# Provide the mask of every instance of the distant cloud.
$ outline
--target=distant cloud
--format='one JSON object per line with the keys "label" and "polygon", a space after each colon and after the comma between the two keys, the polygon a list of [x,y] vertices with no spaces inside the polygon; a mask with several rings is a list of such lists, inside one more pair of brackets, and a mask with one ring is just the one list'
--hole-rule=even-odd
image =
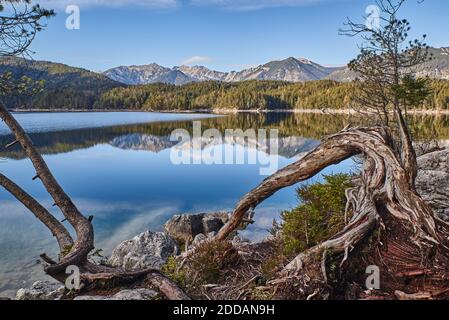
{"label": "distant cloud", "polygon": [[50,8],[59,9],[64,8],[69,5],[77,5],[82,8],[99,7],[113,7],[138,6],[150,8],[167,8],[176,7],[178,3],[178,0],[33,0],[33,3],[37,3],[41,4],[44,8]]}
{"label": "distant cloud", "polygon": [[194,56],[187,59],[182,62],[182,65],[187,65],[187,66],[204,63],[210,62],[215,60],[215,59],[211,57],[201,56]]}
{"label": "distant cloud", "polygon": [[200,5],[204,6],[208,5],[215,6],[220,6],[226,9],[246,11],[257,10],[268,8],[282,7],[291,6],[301,6],[306,5],[313,4],[325,1],[326,0],[191,0],[191,3],[195,5]]}

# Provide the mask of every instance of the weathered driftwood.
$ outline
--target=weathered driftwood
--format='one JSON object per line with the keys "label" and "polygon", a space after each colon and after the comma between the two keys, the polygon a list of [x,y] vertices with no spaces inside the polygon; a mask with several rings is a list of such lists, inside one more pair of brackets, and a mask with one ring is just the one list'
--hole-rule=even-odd
{"label": "weathered driftwood", "polygon": [[88,259],[88,255],[94,248],[94,232],[92,224],[93,217],[84,217],[79,210],[57,181],[43,159],[34,146],[30,138],[4,105],[0,102],[0,117],[10,129],[16,138],[14,144],[19,143],[25,153],[31,161],[36,171],[36,175],[33,180],[39,179],[63,214],[65,218],[75,230],[77,239],[73,240],[68,230],[37,201],[4,175],[0,175],[0,184],[18,200],[24,204],[52,233],[57,239],[60,249],[59,259],[53,259],[44,254],[40,256],[47,265],[43,268],[47,274],[59,281],[64,282],[67,276],[65,272],[68,266],[78,266],[81,272],[82,287],[95,286],[95,283],[114,282],[122,280],[130,281],[144,278],[163,293],[168,299],[188,299],[187,295],[172,281],[159,272],[152,270],[145,270],[130,272],[124,270],[91,263]]}

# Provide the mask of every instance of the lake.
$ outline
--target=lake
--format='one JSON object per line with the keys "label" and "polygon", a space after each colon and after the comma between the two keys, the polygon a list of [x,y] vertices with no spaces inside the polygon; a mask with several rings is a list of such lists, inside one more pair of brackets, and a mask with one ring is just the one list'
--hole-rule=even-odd
{"label": "lake", "polygon": [[[34,143],[63,187],[86,216],[93,215],[96,240],[96,248],[102,248],[107,255],[120,242],[147,230],[160,231],[163,225],[174,214],[231,210],[242,196],[260,183],[266,177],[260,174],[261,164],[174,164],[173,159],[174,148],[178,148],[177,142],[169,140],[172,131],[182,129],[189,133],[193,132],[193,121],[199,121],[203,130],[214,128],[223,134],[226,129],[277,129],[279,133],[278,151],[265,148],[256,143],[247,146],[227,141],[210,146],[203,141],[196,147],[203,151],[212,148],[230,148],[247,156],[254,155],[259,158],[275,160],[280,169],[297,160],[301,155],[315,147],[324,134],[336,132],[344,126],[344,119],[337,116],[296,114],[242,114],[223,116],[196,114],[126,113],[113,112],[109,113],[19,113],[16,117],[29,133]],[[38,260],[40,254],[45,252],[54,256],[57,252],[56,242],[48,231],[19,203],[3,190],[0,190],[0,296],[13,296],[18,288],[28,286],[36,280],[46,279]],[[0,170],[40,201],[61,220],[63,219],[39,181],[32,181],[35,172],[29,160],[25,158],[19,147],[0,151]],[[280,212],[298,205],[294,186],[280,191],[261,205],[256,211],[255,224],[242,232],[242,236],[255,240],[263,238]],[[449,122],[447,117],[423,117],[415,119],[418,134],[443,140],[449,137]],[[356,170],[354,163],[350,160],[325,170],[322,174],[328,174]],[[0,142],[2,146],[14,140],[5,126],[0,124]],[[322,179],[321,174],[306,183]]]}

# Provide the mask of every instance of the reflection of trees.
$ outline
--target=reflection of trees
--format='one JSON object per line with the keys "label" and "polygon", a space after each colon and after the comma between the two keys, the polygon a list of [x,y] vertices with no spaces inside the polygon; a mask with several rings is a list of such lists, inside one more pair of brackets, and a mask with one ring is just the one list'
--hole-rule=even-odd
{"label": "reflection of trees", "polygon": [[441,139],[439,140],[449,139],[449,116],[414,116],[409,120],[416,138],[420,140],[425,139]]}
{"label": "reflection of trees", "polygon": [[[325,135],[337,132],[343,128],[346,122],[347,115],[340,115],[273,113],[264,114],[245,113],[216,118],[201,120],[203,130],[210,128],[215,128],[222,132],[226,129],[242,129],[242,130],[263,128],[270,129],[278,129],[281,137],[293,136],[318,139]],[[169,136],[175,129],[184,129],[192,133],[192,121],[166,122],[132,125],[117,126],[104,128],[83,129],[38,133],[30,134],[34,143],[40,152],[44,154],[57,154],[90,147],[97,144],[108,143],[118,137],[129,134],[142,134],[158,136]],[[449,116],[427,116],[421,115],[411,117],[410,122],[418,139],[430,138],[449,139]],[[24,157],[18,146],[0,152],[0,156],[15,159],[20,159]],[[0,145],[5,145],[14,140],[12,135],[0,136]],[[353,124],[369,124],[369,119],[357,119],[351,118]]]}
{"label": "reflection of trees", "polygon": [[[323,136],[337,132],[343,129],[349,121],[348,115],[339,114],[335,115],[324,114],[282,113],[255,114],[250,113],[243,114],[231,115],[224,118],[219,118],[204,120],[202,122],[203,128],[213,127],[222,131],[227,128],[240,128],[244,130],[250,128],[255,128],[278,129],[280,136],[300,136],[308,138],[319,139]],[[415,134],[421,138],[428,138],[449,139],[449,116],[444,116],[416,115],[409,118],[409,121]],[[351,116],[350,120],[353,126],[370,124],[370,118],[358,118]],[[192,129],[187,126],[187,130]]]}

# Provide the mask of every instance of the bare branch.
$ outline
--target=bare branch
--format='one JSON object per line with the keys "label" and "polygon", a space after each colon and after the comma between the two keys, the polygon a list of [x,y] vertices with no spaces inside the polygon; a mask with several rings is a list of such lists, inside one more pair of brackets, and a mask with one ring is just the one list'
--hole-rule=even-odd
{"label": "bare branch", "polygon": [[73,245],[73,241],[69,233],[64,226],[37,201],[12,181],[2,174],[0,174],[0,185],[4,188],[26,207],[49,229],[56,238],[58,242],[61,252],[65,250],[70,249]]}

